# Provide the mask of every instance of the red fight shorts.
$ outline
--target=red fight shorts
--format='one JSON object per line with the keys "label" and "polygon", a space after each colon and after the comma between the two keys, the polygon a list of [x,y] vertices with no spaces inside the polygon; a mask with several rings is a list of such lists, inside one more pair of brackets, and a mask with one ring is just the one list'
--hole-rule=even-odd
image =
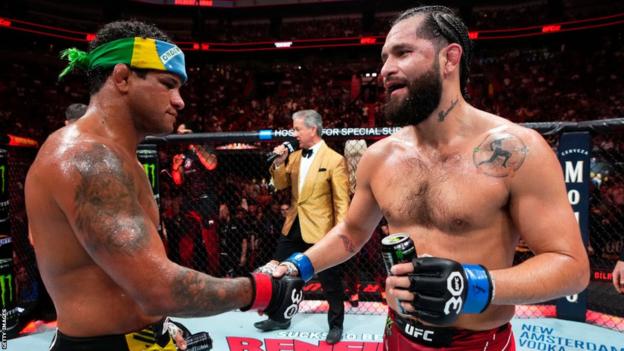
{"label": "red fight shorts", "polygon": [[462,329],[433,327],[424,325],[411,319],[405,319],[397,316],[391,309],[386,324],[384,336],[384,351],[478,351],[515,351],[515,343],[511,326],[509,323],[490,330],[480,331],[474,331]]}

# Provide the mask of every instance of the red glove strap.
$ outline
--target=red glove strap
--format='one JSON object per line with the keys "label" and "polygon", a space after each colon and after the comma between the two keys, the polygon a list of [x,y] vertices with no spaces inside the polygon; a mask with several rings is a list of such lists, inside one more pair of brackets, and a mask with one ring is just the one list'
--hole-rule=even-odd
{"label": "red glove strap", "polygon": [[273,285],[271,276],[266,274],[258,273],[253,273],[252,275],[255,281],[255,298],[252,304],[251,309],[261,310],[262,311],[267,308],[270,302],[272,295],[272,289]]}

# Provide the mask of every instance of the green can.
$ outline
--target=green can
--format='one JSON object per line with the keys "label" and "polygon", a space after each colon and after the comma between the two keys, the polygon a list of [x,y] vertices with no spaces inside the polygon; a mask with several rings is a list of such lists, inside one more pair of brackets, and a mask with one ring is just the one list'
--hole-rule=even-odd
{"label": "green can", "polygon": [[18,331],[17,328],[18,322],[17,299],[17,293],[16,284],[13,266],[13,259],[12,238],[5,235],[0,235],[0,308],[2,315],[4,326],[4,330],[10,335],[16,335]]}
{"label": "green can", "polygon": [[398,233],[389,235],[382,239],[382,254],[385,267],[388,275],[391,275],[390,269],[394,264],[409,262],[416,257],[416,249],[414,244],[409,235],[405,233]]}

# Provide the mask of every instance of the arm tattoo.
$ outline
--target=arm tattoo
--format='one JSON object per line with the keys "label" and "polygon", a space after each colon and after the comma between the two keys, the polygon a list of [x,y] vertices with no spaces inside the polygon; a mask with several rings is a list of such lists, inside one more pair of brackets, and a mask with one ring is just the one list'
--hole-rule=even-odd
{"label": "arm tattoo", "polygon": [[496,133],[488,135],[483,142],[473,150],[473,161],[478,170],[487,175],[495,177],[503,177],[512,176],[522,165],[528,153],[528,148],[521,139],[514,135],[509,133],[504,132],[502,133]]}
{"label": "arm tattoo", "polygon": [[341,240],[343,244],[344,249],[348,252],[351,253],[356,253],[357,251],[354,244],[353,243],[347,236],[340,234],[339,237]]}
{"label": "arm tattoo", "polygon": [[440,111],[438,114],[438,118],[439,122],[443,122],[444,120],[450,112],[456,105],[458,103],[458,99],[451,101],[451,106],[445,111]]}
{"label": "arm tattoo", "polygon": [[76,155],[73,161],[74,167],[80,176],[74,195],[76,210],[76,226],[84,235],[88,251],[96,251],[105,250],[109,253],[131,255],[148,244],[150,239],[146,226],[144,213],[138,202],[138,197],[134,181],[130,172],[124,165],[119,156],[103,145],[92,145],[89,150],[84,151]]}
{"label": "arm tattoo", "polygon": [[171,293],[176,309],[175,315],[182,317],[195,317],[218,314],[251,304],[251,283],[246,282],[246,279],[221,279],[213,278],[205,274],[181,266],[171,286]]}

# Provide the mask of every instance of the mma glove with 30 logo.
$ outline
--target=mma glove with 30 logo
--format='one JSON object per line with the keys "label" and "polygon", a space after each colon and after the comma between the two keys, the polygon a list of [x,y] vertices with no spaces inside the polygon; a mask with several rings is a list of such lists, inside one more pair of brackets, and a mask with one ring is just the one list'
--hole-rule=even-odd
{"label": "mma glove with 30 logo", "polygon": [[415,311],[409,313],[424,322],[439,325],[447,325],[453,323],[462,313],[475,314],[482,313],[489,305],[493,298],[493,284],[488,270],[480,265],[463,265],[452,260],[432,257],[422,257],[413,260],[414,272],[409,274],[410,284],[409,291],[414,294],[414,301],[402,301],[413,304]]}
{"label": "mma glove with 30 logo", "polygon": [[300,277],[287,276],[277,279],[267,274],[261,273],[252,273],[250,277],[252,284],[252,290],[254,294],[251,305],[241,309],[243,311],[254,309],[263,312],[271,319],[278,322],[284,322],[291,319],[298,311],[299,305],[303,298],[303,292],[304,282]]}

